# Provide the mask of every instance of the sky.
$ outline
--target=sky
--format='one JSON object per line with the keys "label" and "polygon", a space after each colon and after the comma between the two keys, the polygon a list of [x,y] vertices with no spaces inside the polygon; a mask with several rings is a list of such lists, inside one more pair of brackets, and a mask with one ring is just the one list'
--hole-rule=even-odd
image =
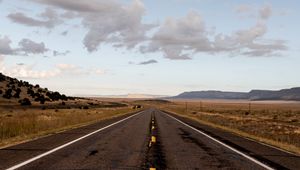
{"label": "sky", "polygon": [[300,14],[298,0],[264,0],[159,0],[87,0],[83,1],[65,0],[0,0],[0,71],[6,75],[38,84],[44,87],[70,95],[109,95],[134,94],[176,95],[185,91],[215,90],[248,92],[253,89],[266,89],[275,90],[300,86],[300,42],[299,35],[300,25],[298,21]]}

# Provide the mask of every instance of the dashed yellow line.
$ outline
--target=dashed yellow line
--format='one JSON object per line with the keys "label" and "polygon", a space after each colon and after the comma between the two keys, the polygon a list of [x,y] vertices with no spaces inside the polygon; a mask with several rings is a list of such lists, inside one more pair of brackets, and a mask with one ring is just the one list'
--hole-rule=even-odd
{"label": "dashed yellow line", "polygon": [[[156,137],[152,135],[151,138],[150,142],[149,143],[149,147],[151,147],[155,142],[156,144]],[[152,132],[155,128],[155,120],[153,116],[151,122],[152,123],[151,130]],[[149,170],[156,170],[156,168],[152,167],[150,167]]]}
{"label": "dashed yellow line", "polygon": [[156,137],[154,136],[151,137],[151,142],[154,143],[156,142]]}

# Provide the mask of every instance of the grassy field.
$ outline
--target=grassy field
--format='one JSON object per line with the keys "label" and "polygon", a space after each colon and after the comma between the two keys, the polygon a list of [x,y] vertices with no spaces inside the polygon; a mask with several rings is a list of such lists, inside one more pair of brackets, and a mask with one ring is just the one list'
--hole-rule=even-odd
{"label": "grassy field", "polygon": [[[138,101],[122,99],[107,99],[103,100],[93,99],[89,100],[77,99],[74,101],[69,101],[62,105],[61,102],[51,103],[45,105],[35,104],[31,106],[21,106],[8,102],[9,103],[0,102],[0,147],[3,147],[49,134],[89,124],[101,120],[133,112],[132,106],[139,103],[145,107],[155,107],[181,115],[185,116],[205,124],[218,128],[246,137],[266,143],[292,152],[300,154],[300,102],[266,101],[254,101],[212,100],[194,101],[196,100],[184,101],[177,100],[171,102],[160,100],[153,101],[149,100]],[[119,107],[117,103],[124,103],[128,106]]]}
{"label": "grassy field", "polygon": [[50,103],[42,106],[38,104],[30,106],[20,106],[13,103],[6,103],[2,102],[0,105],[0,147],[4,147],[42,136],[77,127],[93,123],[97,121],[127,114],[134,111],[131,106],[116,107],[113,103],[103,102],[95,100],[75,100],[77,101],[66,102],[64,106],[60,102],[54,103]]}
{"label": "grassy field", "polygon": [[[292,152],[300,154],[300,102],[268,101],[257,101],[253,102],[245,101],[221,100],[189,101],[182,101],[178,100],[167,103],[155,103],[155,106],[167,111],[179,114],[179,115],[188,117],[205,124],[226,130],[237,134],[243,136],[269,144],[273,145]],[[148,102],[141,102],[150,107],[152,103]]]}

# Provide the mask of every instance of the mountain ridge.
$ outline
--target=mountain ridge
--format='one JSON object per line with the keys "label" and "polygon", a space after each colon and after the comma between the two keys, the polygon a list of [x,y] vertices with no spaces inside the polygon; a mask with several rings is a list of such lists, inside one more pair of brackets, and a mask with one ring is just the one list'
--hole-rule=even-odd
{"label": "mountain ridge", "polygon": [[200,91],[196,91],[184,92],[176,96],[170,97],[173,99],[238,99],[259,100],[295,100],[300,101],[300,87],[294,87],[289,89],[273,90],[252,90],[248,92],[238,92],[220,91],[216,90]]}

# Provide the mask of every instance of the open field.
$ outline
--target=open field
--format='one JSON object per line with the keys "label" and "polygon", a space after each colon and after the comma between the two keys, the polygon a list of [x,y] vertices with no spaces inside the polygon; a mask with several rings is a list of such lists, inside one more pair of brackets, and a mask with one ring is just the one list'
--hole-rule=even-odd
{"label": "open field", "polygon": [[[205,124],[232,132],[237,134],[243,136],[266,143],[296,153],[300,154],[300,102],[295,102],[291,101],[287,102],[281,101],[262,101],[228,100],[191,100],[187,101],[179,100],[175,100],[169,103],[163,102],[154,102],[155,107],[191,118]],[[149,107],[153,104],[153,103],[145,101],[136,101]]]}
{"label": "open field", "polygon": [[132,106],[114,102],[105,102],[92,99],[77,99],[73,101],[64,101],[64,104],[57,102],[47,103],[43,105],[33,103],[31,106],[21,106],[13,102],[0,102],[0,147],[3,147],[50,134],[96,122],[101,120],[123,115],[133,111]]}
{"label": "open field", "polygon": [[[115,116],[119,116],[133,111],[132,106],[136,104],[141,104],[147,108],[151,107],[155,107],[191,118],[205,124],[232,132],[236,134],[276,146],[295,153],[300,153],[300,103],[291,101],[287,102],[281,101],[259,101],[231,100],[204,100],[200,101],[192,100],[187,101],[177,100],[170,102],[158,100],[150,100],[114,99],[99,99],[95,98],[91,99],[77,99],[73,101],[66,101],[64,105],[59,102],[52,102],[44,105],[34,104],[31,106],[22,106],[11,103],[0,103],[0,146],[5,146],[53,133],[64,130],[88,124]],[[128,105],[122,107],[122,103]]]}

